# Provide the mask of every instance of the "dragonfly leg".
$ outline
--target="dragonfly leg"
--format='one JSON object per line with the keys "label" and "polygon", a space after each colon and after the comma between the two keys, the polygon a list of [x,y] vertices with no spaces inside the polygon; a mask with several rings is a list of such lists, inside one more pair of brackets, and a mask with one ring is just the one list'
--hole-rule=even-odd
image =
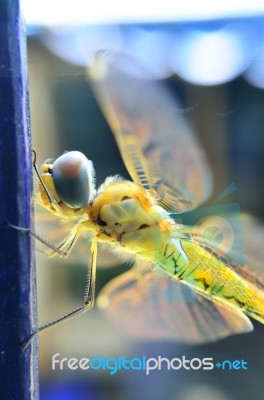
{"label": "dragonfly leg", "polygon": [[36,151],[32,149],[33,156],[33,167],[40,182],[43,188],[50,203],[51,204],[52,204],[56,203],[54,198],[53,197],[50,193],[45,183],[42,178],[40,173],[36,161],[37,163],[36,157],[37,159],[36,152]]}
{"label": "dragonfly leg", "polygon": [[43,187],[44,190],[46,194],[48,199],[49,199],[50,204],[54,205],[55,209],[57,204],[57,203],[54,198],[49,191],[49,190],[45,184],[45,183],[42,178],[37,165],[37,153],[32,148],[33,158],[33,167],[40,182]]}
{"label": "dragonfly leg", "polygon": [[90,261],[87,265],[87,281],[84,298],[84,303],[80,306],[72,310],[64,315],[59,316],[59,317],[52,321],[50,321],[40,326],[30,334],[29,338],[22,344],[22,351],[26,350],[32,339],[39,333],[51,327],[59,324],[68,320],[81,314],[87,310],[92,308],[94,304],[95,288],[96,269],[97,251],[97,241],[98,239],[96,235],[92,240],[91,251],[91,257]]}
{"label": "dragonfly leg", "polygon": [[[40,236],[34,232],[29,228],[26,228],[15,225],[9,222],[8,223],[9,227],[20,231],[20,232],[29,234],[36,239],[45,245],[52,250],[53,250],[54,253],[57,253],[63,256],[67,256],[68,254],[68,253],[61,250],[60,246],[58,247],[54,245],[48,241],[44,239]],[[75,241],[74,242],[75,244]]]}
{"label": "dragonfly leg", "polygon": [[[50,257],[54,256],[58,253],[64,257],[66,257],[69,255],[75,244],[80,235],[79,224],[70,232],[70,234],[65,237],[60,243],[55,246],[52,246],[56,249],[52,249],[49,245],[49,248],[54,251],[47,253],[44,251],[40,251],[42,252]],[[42,243],[46,244],[46,243],[42,241]]]}
{"label": "dragonfly leg", "polygon": [[52,193],[49,189],[42,176],[38,168],[36,161],[36,154],[35,150],[32,149],[33,157],[33,167],[41,185],[46,195],[49,205],[51,205],[57,212],[57,213],[63,217],[64,217],[64,212],[61,208],[56,199]]}

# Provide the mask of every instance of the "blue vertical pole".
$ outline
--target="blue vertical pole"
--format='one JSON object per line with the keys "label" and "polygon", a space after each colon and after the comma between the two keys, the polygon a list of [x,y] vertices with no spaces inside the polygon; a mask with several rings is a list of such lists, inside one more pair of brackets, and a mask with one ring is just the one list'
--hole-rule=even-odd
{"label": "blue vertical pole", "polygon": [[7,222],[23,227],[30,227],[31,166],[29,144],[30,139],[28,94],[27,85],[27,68],[25,42],[25,32],[20,13],[19,0],[0,0],[0,7],[0,399],[7,400],[21,400],[38,399],[37,339],[33,340],[25,352],[20,345],[29,335],[37,320],[34,259],[30,236],[10,227]]}

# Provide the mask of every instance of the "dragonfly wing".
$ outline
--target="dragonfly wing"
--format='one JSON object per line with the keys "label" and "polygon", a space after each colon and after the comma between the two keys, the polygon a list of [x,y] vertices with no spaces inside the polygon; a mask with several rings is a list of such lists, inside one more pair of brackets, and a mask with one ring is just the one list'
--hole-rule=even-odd
{"label": "dragonfly wing", "polygon": [[258,278],[263,284],[264,289],[264,267],[263,263],[264,257],[264,245],[263,247],[264,239],[264,224],[260,222],[254,218],[248,215],[245,215],[242,220],[243,224],[244,233],[245,251],[247,259],[247,262],[251,271],[253,271]]}
{"label": "dragonfly wing", "polygon": [[88,74],[99,102],[117,141],[122,157],[128,171],[135,182],[145,188],[153,191],[164,207],[171,211],[178,212],[193,208],[208,198],[210,191],[210,171],[203,150],[195,139],[192,130],[184,117],[185,112],[179,106],[176,99],[159,83],[154,81],[147,70],[128,56],[108,51],[102,51],[96,54],[93,65],[89,69]]}
{"label": "dragonfly wing", "polygon": [[242,312],[234,313],[193,292],[186,286],[174,280],[167,275],[144,268],[138,266],[109,282],[99,295],[98,305],[106,310],[107,314],[119,324],[126,333],[134,338],[152,340],[172,340],[189,343],[202,343],[211,342],[235,334],[252,331],[252,325],[250,321]]}
{"label": "dragonfly wing", "polygon": [[[66,219],[62,219],[52,214],[49,210],[42,206],[38,203],[35,203],[34,207],[35,225],[35,232],[40,238],[49,243],[53,246],[58,248],[68,237],[78,224],[78,221],[69,221]],[[53,255],[54,251],[45,244],[38,240],[36,240],[36,250],[49,256]]]}

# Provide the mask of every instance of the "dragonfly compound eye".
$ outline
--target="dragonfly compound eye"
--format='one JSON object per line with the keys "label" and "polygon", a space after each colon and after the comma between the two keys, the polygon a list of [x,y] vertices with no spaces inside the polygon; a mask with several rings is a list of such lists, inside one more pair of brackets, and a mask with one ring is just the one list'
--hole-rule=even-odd
{"label": "dragonfly compound eye", "polygon": [[54,162],[52,172],[55,188],[61,200],[68,206],[75,209],[82,208],[88,201],[94,190],[93,183],[93,164],[81,152],[75,151],[70,151],[61,156]]}

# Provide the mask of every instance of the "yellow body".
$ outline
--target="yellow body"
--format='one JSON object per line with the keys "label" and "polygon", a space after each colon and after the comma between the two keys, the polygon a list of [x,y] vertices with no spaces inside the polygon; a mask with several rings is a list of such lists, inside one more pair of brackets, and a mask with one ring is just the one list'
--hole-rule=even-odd
{"label": "yellow body", "polygon": [[[223,231],[224,243],[219,244],[213,239],[205,237],[201,227],[192,228],[177,224],[169,215],[193,210],[210,198],[212,174],[204,151],[197,141],[177,101],[160,83],[151,78],[145,68],[125,55],[106,50],[98,53],[87,72],[96,97],[111,128],[126,168],[134,182],[125,181],[118,177],[110,178],[95,193],[92,163],[83,161],[85,157],[76,158],[66,157],[69,164],[62,164],[62,156],[52,164],[43,164],[41,177],[36,168],[39,179],[39,203],[60,219],[71,222],[69,230],[53,253],[68,255],[81,233],[89,233],[91,240],[91,255],[88,267],[90,273],[86,288],[85,304],[59,321],[92,307],[94,294],[97,242],[105,243],[111,249],[120,253],[125,259],[135,261],[133,268],[108,283],[99,296],[99,302],[127,333],[134,332],[146,338],[172,339],[193,343],[203,343],[216,340],[233,334],[252,331],[253,327],[246,314],[264,323],[264,276],[262,267],[253,261],[249,267],[235,264],[240,249],[232,248],[231,238],[236,234],[231,225],[229,235]],[[72,190],[68,185],[74,175],[79,188],[87,190]],[[187,302],[191,290],[202,295],[196,297],[194,302]],[[70,197],[72,193],[76,195],[78,203]],[[81,203],[78,195],[86,193]],[[55,189],[63,188],[59,196]],[[75,209],[77,203],[81,208]],[[226,245],[230,245],[228,252]]]}
{"label": "yellow body", "polygon": [[[151,261],[159,266],[175,279],[180,281],[209,299],[216,302],[224,307],[235,311],[239,309],[250,316],[264,323],[264,293],[253,284],[238,274],[213,253],[191,240],[183,234],[182,226],[176,224],[167,212],[156,204],[155,198],[148,192],[131,182],[109,177],[90,203],[84,209],[76,211],[87,216],[86,220],[80,224],[80,231],[92,231],[102,243],[106,243],[116,250],[128,257]],[[68,217],[75,216],[77,212],[66,207],[65,211]],[[42,198],[45,203],[45,194],[42,190]],[[46,184],[51,187],[51,182],[46,179]],[[53,195],[58,198],[53,186]]]}

